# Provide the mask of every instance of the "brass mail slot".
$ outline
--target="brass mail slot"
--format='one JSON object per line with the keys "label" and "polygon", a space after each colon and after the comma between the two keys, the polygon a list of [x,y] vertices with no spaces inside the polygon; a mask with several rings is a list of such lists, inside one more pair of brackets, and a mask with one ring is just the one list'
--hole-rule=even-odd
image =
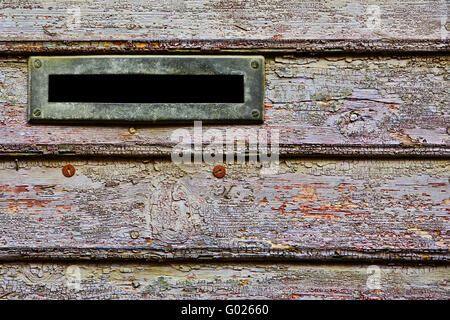
{"label": "brass mail slot", "polygon": [[263,122],[264,78],[264,58],[260,56],[85,56],[51,57],[36,56],[29,59],[29,105],[28,116],[30,122],[103,123],[183,123],[201,120],[207,123],[259,123]]}

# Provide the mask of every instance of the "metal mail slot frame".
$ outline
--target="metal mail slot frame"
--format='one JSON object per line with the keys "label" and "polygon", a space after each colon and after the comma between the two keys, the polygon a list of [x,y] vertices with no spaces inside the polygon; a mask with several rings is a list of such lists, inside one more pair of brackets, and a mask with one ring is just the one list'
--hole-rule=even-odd
{"label": "metal mail slot frame", "polygon": [[[29,58],[29,89],[28,120],[32,123],[134,123],[155,124],[188,123],[196,120],[200,120],[206,123],[262,123],[264,118],[264,56],[159,56],[141,55],[137,56],[34,56]],[[245,100],[241,103],[110,103],[88,102],[49,102],[49,75],[92,75],[94,74],[184,75],[242,75],[244,80],[243,96]]]}

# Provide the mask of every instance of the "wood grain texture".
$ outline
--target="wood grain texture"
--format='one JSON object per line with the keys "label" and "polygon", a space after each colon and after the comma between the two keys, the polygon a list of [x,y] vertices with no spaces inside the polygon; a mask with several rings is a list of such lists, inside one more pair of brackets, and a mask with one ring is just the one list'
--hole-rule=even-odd
{"label": "wood grain texture", "polygon": [[[260,0],[243,1],[191,0],[185,1],[177,0],[157,1],[137,0],[81,1],[1,0],[0,5],[0,32],[1,50],[8,52],[23,50],[23,46],[27,47],[26,51],[68,51],[67,41],[107,41],[71,46],[75,51],[83,49],[100,51],[103,45],[114,51],[123,46],[128,50],[144,50],[148,51],[172,49],[181,50],[194,48],[198,50],[255,49],[276,49],[306,51],[342,50],[347,51],[372,51],[376,50],[425,51],[448,50],[448,3],[444,0],[384,1],[346,0],[319,1],[279,0],[266,1]],[[133,45],[109,43],[110,41],[128,41],[138,41]],[[36,45],[23,41],[44,41]]]}
{"label": "wood grain texture", "polygon": [[[4,299],[221,299],[381,299],[449,299],[449,290],[450,268],[442,266],[418,266],[336,265],[243,263],[217,264],[159,264],[107,263],[97,264],[79,263],[1,263],[0,268],[0,297]],[[379,282],[372,281],[377,277]]]}
{"label": "wood grain texture", "polygon": [[449,255],[449,176],[450,162],[446,160],[282,160],[278,174],[264,174],[259,163],[227,164],[227,175],[221,180],[212,175],[212,164],[177,165],[169,161],[112,159],[70,160],[76,171],[75,177],[64,178],[61,169],[67,160],[36,160],[2,161],[0,165],[0,259],[142,259],[146,260],[195,259],[260,259],[331,260],[448,261]]}
{"label": "wood grain texture", "polygon": [[[219,129],[224,135],[229,128],[242,129],[244,133],[253,129],[280,130],[280,155],[344,155],[439,156],[448,157],[450,153],[450,103],[448,91],[448,76],[450,61],[448,56],[385,57],[359,56],[309,57],[278,56],[266,58],[265,124],[257,126],[238,126],[204,127],[204,132],[212,128]],[[169,156],[175,143],[171,138],[171,134],[181,127],[167,126],[136,126],[131,131],[129,126],[33,125],[27,123],[27,68],[26,59],[12,57],[0,59],[0,155],[33,155],[37,154],[163,156]],[[193,127],[182,127],[192,134]],[[241,134],[241,139],[246,139],[245,134]]]}

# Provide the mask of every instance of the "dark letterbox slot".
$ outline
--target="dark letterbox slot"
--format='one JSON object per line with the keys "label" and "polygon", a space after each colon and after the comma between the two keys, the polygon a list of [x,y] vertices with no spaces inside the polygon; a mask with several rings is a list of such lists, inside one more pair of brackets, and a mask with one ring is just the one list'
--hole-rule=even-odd
{"label": "dark letterbox slot", "polygon": [[264,58],[259,56],[176,56],[104,56],[30,57],[29,64],[29,101],[28,116],[30,122],[57,123],[145,123],[154,124],[190,123],[199,120],[209,123],[261,123],[264,118]]}
{"label": "dark letterbox slot", "polygon": [[82,75],[49,75],[49,102],[88,102],[111,103],[244,103],[244,75],[162,75],[122,74],[84,74]]}

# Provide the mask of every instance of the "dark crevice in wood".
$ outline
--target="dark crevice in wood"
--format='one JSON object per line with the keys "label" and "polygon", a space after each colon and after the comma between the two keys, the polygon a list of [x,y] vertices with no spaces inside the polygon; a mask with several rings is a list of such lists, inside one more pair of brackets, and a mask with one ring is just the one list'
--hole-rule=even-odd
{"label": "dark crevice in wood", "polygon": [[447,265],[450,257],[448,250],[444,249],[378,249],[356,250],[334,249],[322,249],[308,248],[296,250],[272,249],[265,250],[228,248],[215,248],[157,249],[133,247],[107,248],[98,247],[94,248],[60,247],[55,248],[5,247],[0,249],[0,261],[8,262],[29,261],[125,261],[140,261],[164,263],[178,262],[176,263],[187,262],[209,263],[216,262],[257,262],[264,261],[268,263],[278,262],[336,264],[368,264],[372,263],[389,264],[418,264]]}
{"label": "dark crevice in wood", "polygon": [[[80,157],[85,158],[96,157],[139,158],[148,157],[146,158],[170,159],[173,146],[169,145],[145,145],[135,144],[131,145],[119,144],[84,144],[76,145],[72,144],[56,145],[43,145],[19,144],[21,145],[0,144],[0,159],[38,157],[52,158],[71,157]],[[282,144],[279,148],[279,155],[280,159],[289,158],[328,158],[343,159],[352,158],[363,159],[367,158],[372,159],[397,159],[420,158],[431,158],[450,159],[450,146],[445,145],[407,146],[394,146],[370,145],[358,146],[317,144],[319,145],[286,145]],[[267,145],[268,150],[271,150],[271,146]],[[247,158],[250,152],[245,152]],[[235,151],[234,156],[238,155]],[[206,150],[204,145],[203,150]]]}
{"label": "dark crevice in wood", "polygon": [[181,54],[185,53],[220,54],[228,53],[251,54],[259,53],[268,54],[278,54],[282,53],[297,54],[320,54],[333,55],[346,53],[365,54],[369,53],[378,54],[407,54],[450,53],[450,40],[418,40],[391,39],[387,41],[379,40],[322,39],[303,40],[299,39],[230,39],[169,39],[165,40],[157,39],[133,40],[106,40],[96,39],[94,40],[72,41],[50,40],[27,41],[0,41],[0,54],[4,55],[29,54],[98,54],[113,53],[118,54],[123,53],[127,54],[134,53],[172,53]]}

